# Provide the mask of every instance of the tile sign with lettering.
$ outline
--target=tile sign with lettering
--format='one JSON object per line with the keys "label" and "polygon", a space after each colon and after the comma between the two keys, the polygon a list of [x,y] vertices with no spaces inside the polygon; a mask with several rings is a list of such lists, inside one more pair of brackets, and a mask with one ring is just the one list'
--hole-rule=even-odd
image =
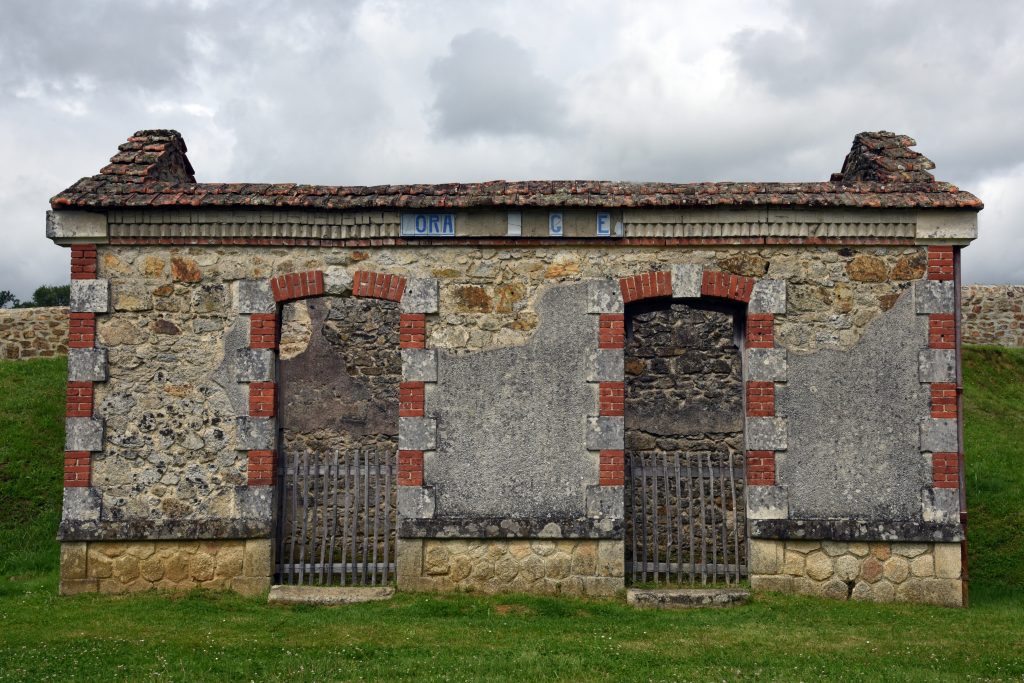
{"label": "tile sign with lettering", "polygon": [[455,237],[455,214],[449,213],[422,213],[420,214],[402,214],[401,219],[401,236],[406,237]]}

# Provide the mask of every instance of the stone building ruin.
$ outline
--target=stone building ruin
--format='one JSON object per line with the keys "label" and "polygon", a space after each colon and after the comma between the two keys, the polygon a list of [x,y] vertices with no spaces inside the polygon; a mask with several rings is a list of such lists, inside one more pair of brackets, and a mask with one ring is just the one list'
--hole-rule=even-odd
{"label": "stone building ruin", "polygon": [[851,599],[963,604],[966,586],[959,345],[959,254],[975,237],[979,199],[933,177],[910,137],[884,132],[858,134],[841,170],[826,182],[681,184],[555,181],[364,187],[197,183],[179,133],[152,129],[131,136],[105,168],[52,198],[46,234],[72,252],[64,507],[60,528],[62,593],[198,587],[260,592],[272,584],[396,584],[400,590],[459,590],[612,595],[627,585],[750,582],[753,588]]}

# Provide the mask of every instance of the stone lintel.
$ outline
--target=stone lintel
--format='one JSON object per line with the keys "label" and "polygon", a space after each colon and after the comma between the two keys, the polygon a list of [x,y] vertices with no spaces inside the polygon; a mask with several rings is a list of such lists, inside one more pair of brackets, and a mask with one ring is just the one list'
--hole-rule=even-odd
{"label": "stone lintel", "polygon": [[787,449],[787,429],[785,419],[776,417],[747,417],[746,422],[746,449],[751,450],[773,450],[778,451]]}
{"label": "stone lintel", "polygon": [[672,264],[671,268],[672,294],[673,298],[699,298],[701,294],[701,288],[703,273],[703,266],[696,264]]}
{"label": "stone lintel", "polygon": [[919,280],[914,283],[914,294],[917,314],[954,313],[955,282],[951,280],[946,281],[932,280]]}
{"label": "stone lintel", "polygon": [[236,380],[241,383],[254,382],[270,382],[275,381],[276,371],[276,358],[274,352],[269,349],[257,349],[243,348],[236,350]]}
{"label": "stone lintel", "polygon": [[621,518],[583,519],[563,518],[443,517],[428,519],[400,518],[398,524],[398,537],[408,539],[421,538],[454,539],[464,538],[473,539],[502,538],[527,539],[606,539],[623,540],[624,524]]}
{"label": "stone lintel", "polygon": [[46,214],[46,236],[57,244],[64,246],[69,246],[76,243],[108,243],[107,214],[78,210],[48,210]]}
{"label": "stone lintel", "polygon": [[760,279],[755,282],[748,307],[749,313],[760,313],[785,314],[787,302],[785,280]]}
{"label": "stone lintel", "polygon": [[916,236],[918,240],[951,240],[969,242],[977,237],[977,211],[971,210],[943,209],[922,209],[917,211]]}
{"label": "stone lintel", "polygon": [[398,448],[402,450],[418,450],[423,451],[436,449],[436,420],[432,418],[408,417],[399,417],[399,441]]}
{"label": "stone lintel", "polygon": [[437,382],[437,349],[401,349],[402,367],[402,377],[403,381]]}
{"label": "stone lintel", "polygon": [[857,541],[920,542],[928,543],[957,542],[963,540],[963,532],[959,522],[940,523],[925,521],[899,520],[880,521],[851,519],[779,519],[753,520],[749,521],[750,537],[756,539]]}
{"label": "stone lintel", "polygon": [[957,425],[957,419],[940,419],[926,418],[921,421],[920,428],[920,449],[924,452],[959,452],[959,443]]}
{"label": "stone lintel", "polygon": [[411,278],[407,280],[405,290],[400,303],[401,311],[405,313],[418,313],[429,314],[438,312],[439,287],[437,278]]}
{"label": "stone lintel", "polygon": [[746,379],[753,381],[764,381],[783,382],[787,381],[788,370],[787,353],[785,349],[773,348],[769,349],[757,348],[750,348],[745,350],[746,362]]}
{"label": "stone lintel", "polygon": [[925,349],[919,353],[919,379],[922,383],[945,382],[956,382],[956,355],[954,349]]}
{"label": "stone lintel", "polygon": [[71,281],[70,298],[70,312],[82,312],[105,313],[109,311],[109,283],[107,279],[98,278],[96,279],[77,279]]}
{"label": "stone lintel", "polygon": [[99,418],[74,417],[65,419],[66,431],[65,451],[87,451],[98,452],[103,450],[104,421]]}
{"label": "stone lintel", "polygon": [[236,418],[236,450],[273,450],[276,446],[276,427],[274,418],[241,416]]}
{"label": "stone lintel", "polygon": [[588,286],[587,313],[591,314],[620,313],[624,312],[624,306],[619,281],[610,279],[590,280]]}
{"label": "stone lintel", "polygon": [[622,349],[597,349],[591,352],[590,372],[587,378],[587,382],[603,382],[616,381],[620,382],[624,380],[624,353]]}
{"label": "stone lintel", "polygon": [[69,348],[68,353],[68,381],[80,382],[78,381],[100,382],[107,381],[108,375],[107,350],[102,348]]}
{"label": "stone lintel", "polygon": [[622,450],[624,446],[624,419],[619,416],[588,417],[586,440],[586,448],[591,451],[610,450]]}
{"label": "stone lintel", "polygon": [[268,280],[240,280],[234,283],[233,289],[234,309],[241,314],[266,313],[274,313],[276,309],[276,304]]}

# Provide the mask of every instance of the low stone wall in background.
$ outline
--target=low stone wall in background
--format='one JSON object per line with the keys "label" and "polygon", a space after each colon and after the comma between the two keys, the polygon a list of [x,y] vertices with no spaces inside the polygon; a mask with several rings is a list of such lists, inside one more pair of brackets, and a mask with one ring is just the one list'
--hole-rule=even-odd
{"label": "low stone wall in background", "polygon": [[0,359],[24,359],[42,357],[50,357],[67,354],[68,322],[68,307],[42,307],[40,308],[0,309]]}
{"label": "low stone wall in background", "polygon": [[962,288],[962,339],[965,344],[991,344],[1005,346],[1024,347],[1024,285],[969,285]]}

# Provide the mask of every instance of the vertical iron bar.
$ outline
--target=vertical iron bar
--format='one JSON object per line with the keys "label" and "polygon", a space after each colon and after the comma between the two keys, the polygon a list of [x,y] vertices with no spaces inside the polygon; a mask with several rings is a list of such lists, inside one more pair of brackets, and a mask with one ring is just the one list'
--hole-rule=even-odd
{"label": "vertical iron bar", "polygon": [[332,517],[329,554],[329,565],[327,579],[329,585],[333,585],[333,577],[335,561],[335,546],[337,531],[338,505],[338,452],[334,451],[332,463],[333,467],[331,479],[332,493]]}
{"label": "vertical iron bar", "polygon": [[377,581],[377,559],[378,555],[379,525],[381,489],[380,456],[380,449],[375,449],[374,452],[374,504],[373,541],[371,585],[376,585]]}
{"label": "vertical iron bar", "polygon": [[291,544],[289,559],[290,566],[289,573],[289,583],[294,585],[296,582],[296,547],[298,532],[298,503],[297,499],[298,479],[298,472],[299,454],[293,454],[292,471],[289,479],[292,495],[292,513],[290,522],[291,532],[290,536]]}
{"label": "vertical iron bar", "polygon": [[394,450],[389,448],[386,452],[384,502],[384,539],[383,558],[384,570],[382,584],[386,585],[389,581],[389,551],[391,534],[390,531],[390,509],[391,467],[394,456]]}
{"label": "vertical iron bar", "polygon": [[734,461],[735,457],[734,453],[730,452],[729,457],[729,467],[730,487],[733,511],[734,552],[734,556],[736,564],[735,571],[735,582],[739,584],[740,578],[740,563],[739,540],[740,535],[739,516],[739,509],[737,506],[735,476],[734,473]]}
{"label": "vertical iron bar", "polygon": [[641,538],[642,550],[642,559],[641,574],[642,580],[645,584],[647,580],[648,542],[648,538],[647,497],[646,456],[647,455],[641,452],[639,462],[640,466],[641,494],[642,524],[642,534]]}
{"label": "vertical iron bar", "polygon": [[678,543],[676,552],[677,566],[677,583],[681,584],[683,580],[683,539],[682,514],[681,471],[679,459],[679,453],[677,450],[674,455],[674,467],[676,498],[676,526]]}
{"label": "vertical iron bar", "polygon": [[652,506],[652,533],[653,555],[653,573],[652,580],[657,583],[660,579],[658,569],[660,551],[658,540],[658,491],[659,485],[657,461],[657,456],[652,454],[652,480],[651,484]]}
{"label": "vertical iron bar", "polygon": [[359,502],[358,492],[360,485],[360,457],[361,451],[356,448],[353,452],[355,460],[353,478],[352,501],[353,514],[351,540],[351,545],[352,555],[351,559],[352,571],[352,585],[358,584],[358,570],[357,537],[358,524]]}
{"label": "vertical iron bar", "polygon": [[631,554],[631,583],[635,584],[637,577],[638,548],[637,545],[637,507],[635,477],[634,472],[636,454],[631,453],[628,457],[627,472],[629,479],[627,488],[630,504],[630,512],[629,516],[630,524],[632,553]]}
{"label": "vertical iron bar", "polygon": [[302,585],[304,582],[306,532],[308,507],[308,451],[304,451],[302,455],[302,462],[301,467],[303,471],[302,484],[302,498],[300,502],[300,506],[302,511],[301,530],[299,541],[300,554],[299,555],[298,584]]}
{"label": "vertical iron bar", "polygon": [[704,516],[706,507],[705,504],[704,485],[703,470],[703,460],[699,452],[697,453],[698,471],[698,483],[700,494],[699,514],[701,523],[700,527],[701,547],[701,577],[702,585],[706,585],[707,581],[706,544],[706,529]]}
{"label": "vertical iron bar", "polygon": [[713,462],[711,453],[707,452],[707,458],[709,474],[708,480],[709,484],[709,505],[705,512],[706,515],[710,510],[711,516],[712,550],[712,583],[716,582],[718,577],[717,560],[717,523],[715,519],[715,496],[714,487],[715,479],[713,469]]}
{"label": "vertical iron bar", "polygon": [[348,522],[350,505],[349,498],[349,472],[351,456],[351,452],[346,450],[343,460],[343,469],[341,474],[342,480],[342,502],[343,506],[342,531],[342,537],[339,544],[341,548],[340,569],[340,578],[342,586],[348,585],[348,578],[346,565],[348,544],[349,540],[349,527]]}
{"label": "vertical iron bar", "polygon": [[322,452],[317,462],[323,460],[322,472],[319,464],[317,467],[318,476],[322,476],[321,498],[320,505],[321,514],[320,521],[321,530],[320,553],[320,568],[318,574],[318,583],[323,586],[325,578],[326,552],[328,545],[328,505],[329,501],[328,488],[329,468],[327,459]]}
{"label": "vertical iron bar", "polygon": [[368,576],[368,554],[369,532],[369,514],[370,510],[369,503],[369,452],[364,450],[363,455],[363,459],[365,470],[363,481],[364,498],[363,503],[363,529],[362,552],[363,557],[362,582],[364,586],[367,582]]}
{"label": "vertical iron bar", "polygon": [[691,468],[691,458],[689,452],[686,455],[686,487],[689,540],[689,581],[692,585],[695,581],[695,548],[694,521],[692,509],[693,501],[693,482]]}
{"label": "vertical iron bar", "polygon": [[723,576],[726,584],[729,585],[728,560],[728,551],[729,545],[728,540],[727,505],[727,498],[725,486],[725,463],[720,463],[719,477],[721,496],[722,530],[722,540],[723,544],[722,553]]}

